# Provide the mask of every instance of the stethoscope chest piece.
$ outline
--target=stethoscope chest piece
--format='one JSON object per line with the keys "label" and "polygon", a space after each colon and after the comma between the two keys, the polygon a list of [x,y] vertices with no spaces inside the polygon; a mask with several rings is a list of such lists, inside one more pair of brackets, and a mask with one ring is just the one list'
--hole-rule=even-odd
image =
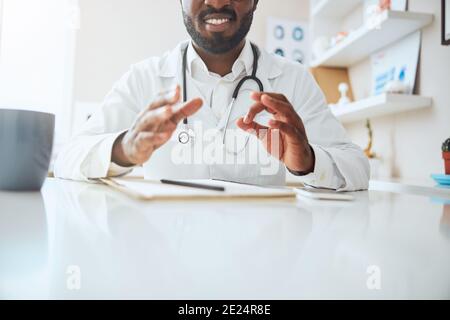
{"label": "stethoscope chest piece", "polygon": [[187,128],[185,129],[179,133],[178,138],[178,140],[181,144],[186,145],[194,141],[195,135],[192,129]]}
{"label": "stethoscope chest piece", "polygon": [[[225,140],[231,117],[231,113],[234,107],[236,100],[243,85],[248,81],[254,81],[258,85],[260,93],[264,91],[264,87],[263,84],[257,76],[258,64],[259,56],[257,47],[255,45],[251,44],[253,55],[253,65],[252,74],[244,77],[240,80],[235,89],[232,96],[232,100],[228,109],[228,113],[226,118],[226,122],[222,132],[222,138],[223,146],[226,147],[226,142]],[[178,138],[179,143],[186,145],[194,142],[195,134],[193,130],[189,128],[188,120],[186,117],[183,122],[185,128],[179,133]],[[187,102],[187,56],[188,48],[184,49],[183,60],[183,102]],[[247,145],[249,141],[249,136],[247,138],[243,151]],[[238,153],[232,152],[236,155]]]}

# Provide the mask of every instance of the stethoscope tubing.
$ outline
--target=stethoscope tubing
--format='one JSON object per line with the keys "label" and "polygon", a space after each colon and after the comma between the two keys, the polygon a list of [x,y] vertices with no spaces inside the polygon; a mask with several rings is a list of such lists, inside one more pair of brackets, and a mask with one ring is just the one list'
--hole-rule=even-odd
{"label": "stethoscope tubing", "polygon": [[[233,92],[232,99],[230,104],[228,108],[227,118],[224,130],[223,129],[222,141],[225,146],[226,130],[229,126],[229,122],[231,117],[231,114],[240,91],[243,85],[248,81],[254,81],[258,85],[260,92],[264,92],[264,86],[260,79],[257,77],[258,63],[259,57],[257,45],[251,44],[253,55],[253,67],[252,74],[247,76],[240,80]],[[188,48],[187,46],[183,53],[183,60],[182,64],[183,72],[183,102],[186,103],[187,101],[187,56]],[[183,125],[185,126],[185,130],[179,134],[178,139],[181,144],[188,144],[192,138],[189,132],[188,124],[188,120],[186,117],[183,121]],[[248,136],[246,143],[247,146],[249,138]]]}

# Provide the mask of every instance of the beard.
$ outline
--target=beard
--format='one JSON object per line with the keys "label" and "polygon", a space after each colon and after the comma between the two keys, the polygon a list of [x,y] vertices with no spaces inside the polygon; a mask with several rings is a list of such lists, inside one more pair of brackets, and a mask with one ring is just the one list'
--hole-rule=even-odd
{"label": "beard", "polygon": [[[250,10],[243,18],[240,27],[234,35],[227,37],[220,33],[213,33],[212,37],[204,37],[195,27],[194,20],[183,11],[183,19],[188,33],[197,46],[209,53],[218,55],[226,53],[237,47],[247,35],[251,27],[253,20],[254,10]],[[204,23],[203,17],[211,13],[226,13],[230,14],[234,17],[236,17],[236,12],[226,8],[219,11],[208,10],[199,15],[199,22],[200,24]]]}

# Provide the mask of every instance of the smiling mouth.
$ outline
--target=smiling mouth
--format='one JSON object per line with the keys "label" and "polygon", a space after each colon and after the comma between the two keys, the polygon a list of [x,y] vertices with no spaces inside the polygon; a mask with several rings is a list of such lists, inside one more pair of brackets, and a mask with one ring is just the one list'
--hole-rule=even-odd
{"label": "smiling mouth", "polygon": [[205,22],[206,24],[215,25],[213,26],[218,26],[223,25],[230,22],[232,20],[228,18],[223,18],[221,19],[206,19]]}
{"label": "smiling mouth", "polygon": [[204,16],[202,20],[206,25],[211,27],[215,29],[217,29],[217,27],[224,26],[233,21],[235,17],[234,18],[234,14],[222,12],[224,13],[211,13]]}

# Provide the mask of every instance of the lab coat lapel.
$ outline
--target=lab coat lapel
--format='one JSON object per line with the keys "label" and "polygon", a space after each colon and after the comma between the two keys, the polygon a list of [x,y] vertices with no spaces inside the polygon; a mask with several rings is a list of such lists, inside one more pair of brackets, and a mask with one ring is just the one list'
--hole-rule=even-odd
{"label": "lab coat lapel", "polygon": [[[161,63],[160,73],[160,77],[165,78],[173,78],[173,85],[177,84],[182,85],[183,81],[182,58],[182,54],[190,41],[185,41],[177,46],[173,51],[169,53]],[[264,50],[260,50],[259,67],[257,73],[257,77],[262,81],[265,92],[274,92],[272,82],[282,75],[282,71],[281,67],[276,59]],[[201,121],[205,129],[216,128],[220,130],[224,129],[226,122],[227,113],[225,112],[222,118],[218,122],[209,105],[205,105],[191,118],[191,122]],[[245,115],[248,111],[251,105],[240,105],[237,103],[235,105],[230,118],[230,123]],[[188,73],[187,83],[188,99],[199,97],[203,98]],[[263,123],[271,117],[266,111],[258,116]]]}
{"label": "lab coat lapel", "polygon": [[[260,56],[259,69],[257,75],[261,80],[263,84],[264,88],[264,92],[271,93],[275,92],[273,85],[274,81],[283,74],[282,69],[277,59],[268,53],[264,50],[261,50]],[[264,125],[268,125],[269,120],[272,118],[272,115],[265,111],[263,111],[256,119],[260,124]],[[248,111],[248,106],[245,112],[246,114]]]}
{"label": "lab coat lapel", "polygon": [[259,68],[256,75],[260,78],[263,83],[264,87],[264,92],[273,92],[273,88],[272,84],[274,80],[281,76],[283,73],[280,65],[277,59],[267,52],[263,50],[260,50],[260,55]]}
{"label": "lab coat lapel", "polygon": [[[159,76],[167,81],[168,80],[173,79],[173,85],[180,85],[182,88],[183,80],[182,59],[183,53],[190,41],[185,41],[179,45],[171,52],[167,55],[165,60],[161,62],[160,72]],[[218,122],[209,105],[203,105],[201,109],[193,116],[189,120],[190,123],[200,121],[205,129],[216,128]],[[204,97],[200,93],[193,80],[189,74],[187,74],[187,86],[188,100],[198,97],[202,98],[205,101]]]}
{"label": "lab coat lapel", "polygon": [[188,99],[199,97],[204,101],[204,104],[200,110],[196,114],[191,117],[191,123],[200,121],[202,124],[204,129],[209,129],[216,128],[218,123],[218,119],[216,117],[213,113],[210,105],[205,104],[207,100],[201,94],[190,75],[188,73],[187,78],[187,85]]}
{"label": "lab coat lapel", "polygon": [[[264,51],[260,49],[259,67],[257,73],[257,77],[262,81],[264,88],[264,92],[274,92],[272,82],[282,75],[282,70],[277,61],[271,55]],[[253,102],[249,98],[248,101],[245,98],[246,103],[236,103],[234,106],[231,114],[229,124],[234,123],[238,119],[246,115],[251,106]],[[264,112],[257,116],[257,120],[262,122],[262,124],[266,124],[271,117],[269,113]],[[217,127],[219,130],[223,130],[226,125],[227,117],[228,113],[224,113],[224,116],[220,120]],[[242,94],[247,94],[243,92]]]}

